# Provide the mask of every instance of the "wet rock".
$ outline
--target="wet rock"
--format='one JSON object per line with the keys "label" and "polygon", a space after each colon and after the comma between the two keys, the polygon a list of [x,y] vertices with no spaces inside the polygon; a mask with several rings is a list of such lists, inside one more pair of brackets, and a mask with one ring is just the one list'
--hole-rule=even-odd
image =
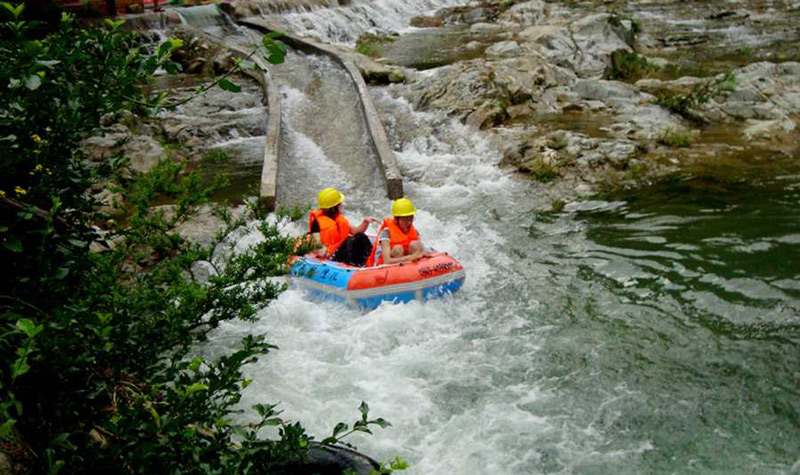
{"label": "wet rock", "polygon": [[490,23],[475,23],[470,26],[470,32],[476,34],[495,34],[499,33],[503,31],[503,26],[498,24]]}
{"label": "wet rock", "polygon": [[98,211],[114,216],[119,216],[122,212],[122,208],[124,204],[124,198],[122,194],[118,192],[114,192],[108,189],[104,189],[94,195],[93,197],[100,205]]}
{"label": "wet rock", "polygon": [[680,117],[655,104],[629,104],[618,109],[614,122],[607,128],[614,137],[650,141],[662,135],[666,129],[678,130],[683,123]]}
{"label": "wet rock", "polygon": [[151,136],[134,134],[125,125],[117,124],[109,128],[107,132],[101,135],[88,138],[82,142],[89,161],[100,162],[121,155],[129,160],[129,168],[140,173],[144,173],[150,170],[164,154],[164,148]]}
{"label": "wet rock", "polygon": [[641,93],[634,87],[628,84],[617,81],[589,79],[585,80],[578,80],[572,90],[585,99],[592,99],[607,102],[614,99],[626,99],[633,100]]}
{"label": "wet rock", "polygon": [[794,132],[796,128],[796,123],[792,120],[788,118],[774,120],[747,120],[745,128],[743,130],[743,135],[749,140],[781,140]]}
{"label": "wet rock", "polygon": [[97,162],[108,159],[119,153],[119,148],[124,142],[130,138],[131,134],[130,130],[123,125],[118,124],[109,128],[106,132],[101,135],[90,137],[84,140],[82,144],[89,160]]}
{"label": "wet rock", "polygon": [[578,20],[567,26],[538,26],[527,29],[520,34],[520,38],[529,41],[531,47],[558,65],[572,70],[581,77],[600,77],[610,65],[610,57],[612,52],[619,49],[631,51],[630,47],[619,35],[609,20],[613,17],[608,14],[597,14]]}
{"label": "wet rock", "polygon": [[675,93],[689,93],[694,87],[707,82],[710,80],[703,78],[687,77],[683,77],[679,79],[671,81],[666,81],[655,79],[641,79],[635,83],[636,89],[653,94],[663,91],[669,91]]}
{"label": "wet rock", "polygon": [[562,85],[570,85],[575,79],[574,74],[565,69],[557,67],[534,53],[522,57],[505,59],[498,61],[475,60],[456,64],[442,68],[435,75],[419,79],[408,94],[410,100],[417,109],[437,109],[466,121],[471,115],[470,124],[485,127],[495,123],[506,114],[502,110],[507,107],[539,101],[545,90]]}
{"label": "wet rock", "polygon": [[731,21],[742,20],[746,19],[750,17],[750,13],[745,10],[726,10],[717,12],[707,16],[707,19],[712,20],[722,20]]}
{"label": "wet rock", "polygon": [[351,60],[359,70],[364,79],[368,84],[377,85],[389,84],[406,82],[408,78],[407,72],[401,67],[380,63],[365,55],[351,52],[352,51],[339,50],[341,55]]}
{"label": "wet rock", "polygon": [[122,145],[121,150],[122,155],[129,159],[129,168],[140,173],[146,173],[152,169],[164,155],[165,151],[161,144],[152,137],[144,135],[133,135]]}
{"label": "wet rock", "polygon": [[469,5],[467,6],[453,7],[441,9],[437,12],[437,16],[441,18],[444,24],[470,24],[483,21],[484,22],[491,19],[490,10],[480,5]]}
{"label": "wet rock", "polygon": [[707,43],[711,40],[711,36],[707,34],[697,33],[678,33],[674,34],[670,34],[655,38],[662,48],[670,48],[692,46],[700,45]]}
{"label": "wet rock", "polygon": [[522,51],[518,43],[514,41],[503,41],[494,44],[485,50],[485,55],[489,58],[505,58],[516,57],[520,55]]}
{"label": "wet rock", "polygon": [[440,27],[444,25],[443,21],[440,17],[432,16],[419,16],[411,18],[409,25],[413,27],[425,28],[429,28]]}
{"label": "wet rock", "polygon": [[126,237],[123,235],[113,235],[108,231],[100,231],[100,239],[91,243],[88,250],[93,253],[103,253],[112,251],[118,247],[126,241]]}
{"label": "wet rock", "polygon": [[126,11],[131,14],[140,14],[144,12],[144,8],[142,4],[130,4],[126,6]]}
{"label": "wet rock", "polygon": [[[758,62],[733,71],[735,90],[727,94],[715,95],[712,101],[703,107],[702,114],[707,120],[724,122],[734,120],[778,121],[775,124],[787,124],[800,113],[800,63],[786,63],[778,64]],[[773,129],[775,127],[761,124],[753,129],[752,137],[766,136],[760,130]]]}
{"label": "wet rock", "polygon": [[211,278],[219,275],[217,270],[212,263],[205,261],[196,261],[190,267],[192,279],[200,285],[206,285]]}
{"label": "wet rock", "polygon": [[549,168],[551,173],[561,174],[568,173],[584,173],[594,168],[605,166],[610,166],[623,169],[636,154],[637,148],[636,144],[628,140],[595,138],[580,134],[561,130],[542,136],[535,136],[522,143],[516,144],[505,150],[502,165],[515,167],[524,173],[535,172],[542,172],[544,168]]}
{"label": "wet rock", "polygon": [[465,122],[468,126],[474,127],[480,129],[486,129],[497,126],[501,124],[510,117],[504,107],[498,103],[488,103],[482,105],[467,115]]}
{"label": "wet rock", "polygon": [[505,22],[514,23],[525,26],[534,25],[543,21],[547,15],[547,8],[544,2],[537,0],[533,0],[527,2],[516,4],[503,14],[500,19]]}
{"label": "wet rock", "polygon": [[[234,93],[215,88],[172,111],[163,111],[160,115],[162,129],[168,143],[180,143],[189,151],[201,151],[213,144],[238,138],[264,135],[266,124],[266,115],[260,90],[256,84],[240,77],[231,79],[242,87],[242,92]],[[193,93],[195,85],[172,91],[176,100]]]}
{"label": "wet rock", "polygon": [[[178,234],[185,239],[191,242],[197,243],[203,246],[207,246],[211,244],[216,236],[217,232],[225,227],[225,222],[214,213],[212,205],[205,205],[200,207],[197,213],[188,220],[179,224],[175,229]],[[164,213],[169,217],[175,210],[175,205],[165,205],[154,208]],[[245,206],[239,206],[230,209],[232,217],[235,219],[245,211]]]}

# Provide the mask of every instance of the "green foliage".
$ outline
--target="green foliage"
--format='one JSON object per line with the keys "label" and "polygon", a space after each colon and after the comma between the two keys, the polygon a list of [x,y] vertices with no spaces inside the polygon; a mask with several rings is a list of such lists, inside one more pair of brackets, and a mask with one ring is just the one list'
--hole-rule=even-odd
{"label": "green foliage", "polygon": [[544,157],[540,156],[529,161],[521,166],[520,169],[528,173],[534,179],[541,182],[550,182],[559,176],[559,173],[556,167],[548,160]]}
{"label": "green foliage", "polygon": [[632,16],[624,14],[617,13],[613,13],[609,20],[610,24],[616,27],[620,27],[625,28],[622,24],[623,21],[627,21],[630,22],[630,27],[631,39],[635,39],[635,36],[643,31],[643,29],[640,21]]}
{"label": "green foliage", "polygon": [[686,93],[681,93],[668,90],[664,90],[656,92],[657,103],[675,113],[680,115],[686,119],[696,123],[706,123],[705,119],[701,116],[697,114],[696,109],[703,104],[707,103],[710,99],[717,95],[731,92],[735,90],[735,78],[732,72],[729,72],[714,80],[704,81],[695,85],[692,90]]}
{"label": "green foliage", "polygon": [[357,39],[356,44],[355,51],[361,54],[372,57],[376,57],[380,56],[379,49],[383,44],[395,42],[397,40],[392,37],[384,35],[378,35],[367,33]]}
{"label": "green foliage", "polygon": [[[112,162],[89,167],[79,144],[99,128],[102,117],[112,117],[124,111],[147,113],[167,103],[167,94],[147,98],[142,93],[156,68],[178,71],[169,58],[181,42],[167,39],[151,55],[136,35],[120,29],[121,22],[109,21],[103,29],[75,29],[68,15],[48,37],[34,39],[21,6],[0,3],[0,11],[12,19],[1,24],[0,57],[0,258],[7,270],[0,277],[0,435],[4,448],[20,456],[29,473],[268,473],[290,461],[303,459],[311,439],[300,424],[284,420],[275,405],[256,405],[259,421],[245,426],[232,422],[247,384],[242,368],[275,348],[258,335],[247,335],[231,353],[210,361],[193,356],[192,350],[220,323],[233,319],[251,320],[282,291],[283,286],[265,278],[284,274],[296,244],[268,223],[259,225],[265,240],[226,263],[211,262],[212,249],[187,242],[174,231],[214,192],[181,160],[167,157],[148,173],[117,184],[128,205],[124,228],[101,234],[95,225],[105,220],[88,190],[110,179],[118,165]],[[236,219],[222,212],[228,227],[217,239],[246,220],[265,217],[264,206],[253,204],[246,215]],[[207,260],[217,274],[201,284],[192,277],[192,264]],[[361,418],[351,431],[369,432],[370,425],[388,426],[382,419],[368,420],[363,405]],[[265,439],[262,429],[277,426],[277,437]],[[170,203],[169,211],[153,206]]]}
{"label": "green foliage", "polygon": [[606,74],[606,78],[610,79],[628,81],[632,82],[647,77],[660,69],[658,67],[650,63],[643,57],[637,53],[622,49],[619,49],[612,52],[611,57],[611,66]]}
{"label": "green foliage", "polygon": [[568,141],[567,134],[563,133],[554,133],[548,137],[546,142],[546,146],[556,151],[564,149],[568,146]]}
{"label": "green foliage", "polygon": [[280,217],[288,219],[294,222],[298,221],[306,217],[310,209],[310,206],[296,206],[290,207],[284,207],[280,208],[275,212]]}
{"label": "green foliage", "polygon": [[[402,471],[409,468],[409,464],[403,460],[399,455],[396,458],[388,462],[381,464],[380,468],[371,470],[369,475],[388,475],[394,473],[394,471]],[[342,472],[342,475],[358,475],[358,471],[351,469],[347,469]]]}
{"label": "green foliage", "polygon": [[692,143],[692,135],[689,133],[681,132],[668,128],[663,131],[661,136],[657,139],[657,143],[675,148],[688,148]]}
{"label": "green foliage", "polygon": [[266,60],[271,64],[280,64],[285,61],[286,49],[285,44],[276,40],[284,35],[279,32],[272,32],[263,36],[262,41],[262,45],[266,52]]}
{"label": "green foliage", "polygon": [[[341,443],[343,438],[357,432],[372,434],[369,426],[374,425],[383,428],[391,426],[389,422],[381,418],[370,420],[368,419],[369,407],[366,402],[362,401],[359,410],[362,415],[361,419],[353,423],[352,428],[347,423],[338,423],[333,430],[332,435],[322,440],[321,444],[334,444]],[[346,445],[350,446],[350,444],[344,443]]]}
{"label": "green foliage", "polygon": [[213,148],[205,151],[204,157],[204,161],[213,164],[217,164],[229,162],[231,158],[230,153],[226,150],[217,148]]}

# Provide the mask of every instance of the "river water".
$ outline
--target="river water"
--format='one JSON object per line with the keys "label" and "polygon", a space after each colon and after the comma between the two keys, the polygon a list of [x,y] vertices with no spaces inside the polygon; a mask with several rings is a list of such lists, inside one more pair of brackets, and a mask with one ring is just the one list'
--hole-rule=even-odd
{"label": "river water", "polygon": [[[466,285],[453,297],[421,304],[384,305],[369,313],[335,304],[310,301],[299,289],[289,289],[259,315],[258,323],[228,322],[213,334],[206,353],[227,353],[245,333],[263,333],[281,349],[247,368],[254,383],[245,390],[242,406],[279,401],[287,419],[298,420],[321,439],[340,421],[356,421],[361,400],[369,402],[372,416],[388,419],[393,425],[370,436],[353,436],[349,441],[379,461],[401,456],[411,464],[408,474],[483,474],[800,473],[800,216],[800,175],[769,173],[780,168],[762,160],[761,180],[721,182],[699,176],[679,177],[669,183],[616,196],[592,197],[567,204],[561,212],[541,212],[549,203],[540,186],[497,168],[501,155],[481,133],[435,114],[415,112],[387,88],[372,90],[405,179],[405,191],[420,209],[416,223],[426,245],[455,254],[467,271]],[[371,168],[365,174],[336,164],[315,132],[285,137],[297,166],[306,166],[321,188],[328,185],[319,168],[348,196],[344,210],[353,223],[366,215],[384,216],[390,207]],[[281,89],[288,109],[306,114],[309,89],[301,84]],[[292,112],[285,112],[284,124],[301,123]],[[302,233],[302,224],[289,224],[286,232]]]}
{"label": "river water", "polygon": [[[400,454],[412,464],[411,474],[634,473],[797,473],[800,468],[799,430],[800,336],[800,220],[796,212],[800,195],[800,176],[780,176],[759,185],[741,185],[724,190],[695,178],[608,199],[570,203],[559,213],[538,213],[537,187],[498,170],[493,164],[500,157],[479,134],[435,115],[411,113],[407,105],[379,92],[379,107],[398,121],[389,132],[401,149],[397,157],[406,178],[406,192],[419,208],[417,224],[427,245],[456,254],[468,271],[466,286],[455,297],[423,304],[385,305],[367,314],[335,304],[312,302],[300,291],[292,288],[262,312],[258,324],[229,323],[214,336],[212,346],[223,352],[245,332],[266,333],[281,349],[249,368],[255,381],[245,394],[245,406],[263,401],[280,401],[287,417],[301,420],[311,432],[323,437],[340,420],[355,420],[361,399],[369,402],[373,415],[388,419],[394,425],[369,437],[352,437],[358,448],[383,461]],[[345,203],[351,220],[366,214],[385,214],[389,202]]]}

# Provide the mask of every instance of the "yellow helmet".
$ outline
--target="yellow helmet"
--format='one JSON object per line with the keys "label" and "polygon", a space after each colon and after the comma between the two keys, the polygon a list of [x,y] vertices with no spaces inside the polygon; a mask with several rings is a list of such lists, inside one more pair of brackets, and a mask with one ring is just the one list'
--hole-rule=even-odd
{"label": "yellow helmet", "polygon": [[336,189],[331,187],[330,188],[326,188],[320,191],[318,195],[318,204],[320,208],[324,209],[331,208],[340,204],[345,200],[345,196]]}
{"label": "yellow helmet", "polygon": [[394,217],[400,217],[411,216],[415,214],[416,210],[413,204],[409,199],[405,198],[401,198],[394,201],[391,208],[391,212]]}

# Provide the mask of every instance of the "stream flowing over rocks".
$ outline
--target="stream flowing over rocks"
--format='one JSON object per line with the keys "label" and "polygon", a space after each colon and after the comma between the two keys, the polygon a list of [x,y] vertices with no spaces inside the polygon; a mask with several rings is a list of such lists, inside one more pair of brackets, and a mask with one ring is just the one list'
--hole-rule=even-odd
{"label": "stream flowing over rocks", "polygon": [[[733,4],[720,1],[698,2],[637,1],[629,2],[531,2],[488,2],[441,9],[429,16],[444,26],[406,32],[394,41],[376,46],[378,60],[388,64],[397,61],[400,66],[424,64],[422,57],[433,55],[442,59],[438,67],[410,75],[406,86],[394,86],[391,93],[410,102],[416,110],[441,112],[497,137],[505,152],[501,163],[553,184],[583,182],[591,189],[634,187],[719,158],[721,153],[742,161],[754,156],[783,157],[794,162],[798,158],[797,121],[800,116],[800,64],[798,55],[800,12],[795,1],[768,1]],[[463,41],[445,54],[433,40],[429,51],[418,44],[434,37],[438,29],[443,37],[458,35]]]}

